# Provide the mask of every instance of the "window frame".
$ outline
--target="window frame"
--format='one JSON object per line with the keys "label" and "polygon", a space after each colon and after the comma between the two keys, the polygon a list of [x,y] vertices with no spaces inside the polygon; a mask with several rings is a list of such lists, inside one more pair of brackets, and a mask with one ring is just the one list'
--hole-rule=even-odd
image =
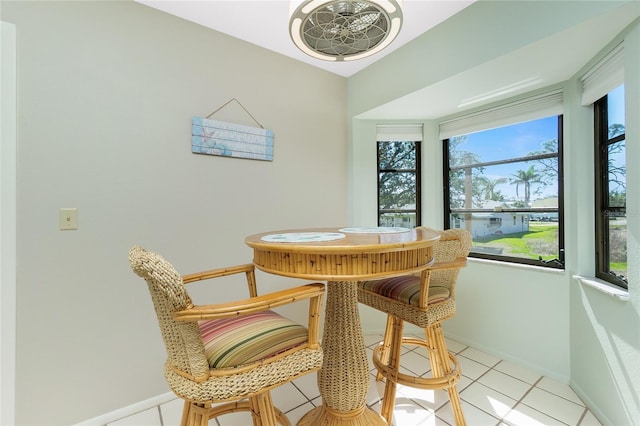
{"label": "window frame", "polygon": [[[376,142],[377,196],[377,223],[380,227],[382,223],[381,218],[384,213],[415,213],[415,226],[421,226],[421,208],[422,204],[421,199],[421,141],[409,140],[379,140]],[[380,197],[381,193],[381,173],[415,173],[415,209],[381,209]],[[414,144],[415,165],[415,169],[380,169],[380,149],[382,143],[407,142]]]}
{"label": "window frame", "polygon": [[594,205],[595,227],[595,277],[622,288],[628,289],[628,282],[622,277],[610,271],[610,255],[609,222],[606,218],[610,216],[610,211],[622,212],[626,215],[626,207],[617,207],[609,205],[609,145],[624,141],[626,151],[626,131],[612,138],[609,137],[608,94],[594,102],[594,178],[595,196]]}
{"label": "window frame", "polygon": [[[468,257],[518,264],[530,265],[565,270],[565,252],[564,195],[563,158],[563,140],[564,126],[563,113],[550,115],[549,117],[557,116],[558,122],[558,155],[558,205],[557,210],[558,218],[558,257],[550,260],[534,259],[519,257],[500,255],[490,253],[470,252]],[[451,229],[451,218],[452,214],[460,211],[461,209],[452,210],[450,199],[450,186],[449,182],[450,172],[449,144],[450,138],[442,139],[443,149],[443,190],[444,224],[445,229]],[[532,208],[502,208],[501,213],[510,213],[531,212]],[[486,209],[462,209],[467,214],[488,212]],[[535,212],[555,212],[556,209],[535,209]],[[493,164],[491,162],[475,164],[475,168]],[[516,160],[517,156],[510,159]],[[541,115],[538,119],[545,117]],[[506,125],[512,125],[516,123]]]}

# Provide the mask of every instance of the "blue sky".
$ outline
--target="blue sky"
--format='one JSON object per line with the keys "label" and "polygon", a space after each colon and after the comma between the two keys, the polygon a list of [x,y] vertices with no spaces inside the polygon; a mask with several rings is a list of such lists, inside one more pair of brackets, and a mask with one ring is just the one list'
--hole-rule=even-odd
{"label": "blue sky", "polygon": [[[624,86],[621,86],[608,94],[608,120],[610,124],[620,124],[625,125],[624,106]],[[626,164],[625,152],[620,152],[615,154],[610,155],[610,160],[617,166],[625,166]],[[618,191],[625,190],[625,187],[610,180],[610,191]],[[612,179],[621,179],[621,176],[612,176]]]}
{"label": "blue sky", "polygon": [[609,123],[614,124],[620,124],[625,125],[624,106],[624,85],[620,86],[609,93]]}
{"label": "blue sky", "polygon": [[557,139],[557,119],[555,116],[546,118],[503,127],[467,135],[467,141],[464,145],[464,149],[479,154],[481,161],[485,162],[515,157],[524,156],[533,151],[540,151],[542,148],[542,143],[552,139]]}
{"label": "blue sky", "polygon": [[[558,138],[557,117],[554,116],[540,119],[485,131],[476,133],[468,134],[466,143],[460,145],[459,149],[476,153],[481,162],[485,162],[524,156],[535,151],[541,151],[544,142]],[[624,125],[624,86],[620,86],[609,94],[609,122]],[[500,178],[512,179],[518,170],[526,169],[532,164],[517,163],[505,165],[487,167],[484,171],[484,176],[492,180]],[[496,187],[507,199],[523,200],[523,191],[521,187],[516,195],[516,184],[505,183]],[[558,195],[556,186],[546,188],[539,186],[532,186],[531,200]]]}
{"label": "blue sky", "polygon": [[[486,162],[518,157],[523,157],[532,152],[542,150],[542,144],[547,141],[557,139],[558,135],[557,117],[554,116],[471,134],[467,135],[466,143],[459,145],[460,149],[478,154],[480,162]],[[519,163],[486,167],[483,176],[492,180],[500,178],[512,179],[518,170],[528,168],[531,164]],[[523,199],[523,188],[520,187],[517,195],[516,184],[505,183],[495,187],[508,199]],[[557,195],[557,187],[544,188],[532,186],[532,200],[540,197]],[[533,193],[537,188],[542,192],[538,195]]]}

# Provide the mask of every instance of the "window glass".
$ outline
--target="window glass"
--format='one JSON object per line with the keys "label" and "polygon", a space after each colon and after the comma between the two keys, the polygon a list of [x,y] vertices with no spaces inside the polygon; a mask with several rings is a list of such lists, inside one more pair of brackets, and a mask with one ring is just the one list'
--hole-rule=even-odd
{"label": "window glass", "polygon": [[445,201],[447,227],[468,229],[473,235],[471,256],[561,268],[564,260],[561,215],[561,182],[559,161],[561,157],[561,116],[552,116],[535,120],[455,137],[445,140],[445,167],[448,172]]}
{"label": "window glass", "polygon": [[609,137],[611,138],[625,133],[625,109],[624,86],[623,84],[608,94],[607,97],[608,108],[607,114],[609,126]]}
{"label": "window glass", "polygon": [[378,226],[399,226],[411,228],[420,225],[420,142],[406,141],[378,141]]}
{"label": "window glass", "polygon": [[387,172],[381,172],[379,176],[381,201],[385,208],[397,208],[402,209],[413,208],[416,204],[416,196],[415,189],[416,185],[414,172],[399,172],[395,173]]}
{"label": "window glass", "polygon": [[614,207],[625,207],[626,203],[626,161],[625,157],[626,149],[626,143],[625,139],[620,141],[609,144],[608,151],[608,168],[607,172],[608,176],[609,200],[609,206]]}
{"label": "window glass", "polygon": [[626,211],[626,145],[624,84],[615,89],[606,96],[595,102],[594,107],[595,118],[596,172],[596,276],[617,285],[627,288],[627,234]]}

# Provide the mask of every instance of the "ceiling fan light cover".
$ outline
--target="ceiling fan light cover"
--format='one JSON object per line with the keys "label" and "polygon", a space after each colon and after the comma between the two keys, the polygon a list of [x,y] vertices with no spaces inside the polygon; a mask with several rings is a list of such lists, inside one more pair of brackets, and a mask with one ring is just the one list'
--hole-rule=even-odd
{"label": "ceiling fan light cover", "polygon": [[402,26],[402,12],[399,0],[303,0],[290,2],[290,12],[289,31],[294,44],[305,53],[315,58],[330,61],[346,61],[364,58],[380,51],[390,44],[397,36]]}

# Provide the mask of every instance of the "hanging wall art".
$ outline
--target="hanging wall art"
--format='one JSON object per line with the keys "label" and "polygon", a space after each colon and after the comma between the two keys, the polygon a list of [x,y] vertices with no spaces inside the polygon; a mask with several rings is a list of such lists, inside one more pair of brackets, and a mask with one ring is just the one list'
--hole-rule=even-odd
{"label": "hanging wall art", "polygon": [[[273,161],[273,151],[274,135],[273,131],[266,129],[234,98],[206,117],[192,117],[192,153],[267,161]],[[210,119],[210,117],[233,101],[237,102],[260,127],[255,127]]]}

